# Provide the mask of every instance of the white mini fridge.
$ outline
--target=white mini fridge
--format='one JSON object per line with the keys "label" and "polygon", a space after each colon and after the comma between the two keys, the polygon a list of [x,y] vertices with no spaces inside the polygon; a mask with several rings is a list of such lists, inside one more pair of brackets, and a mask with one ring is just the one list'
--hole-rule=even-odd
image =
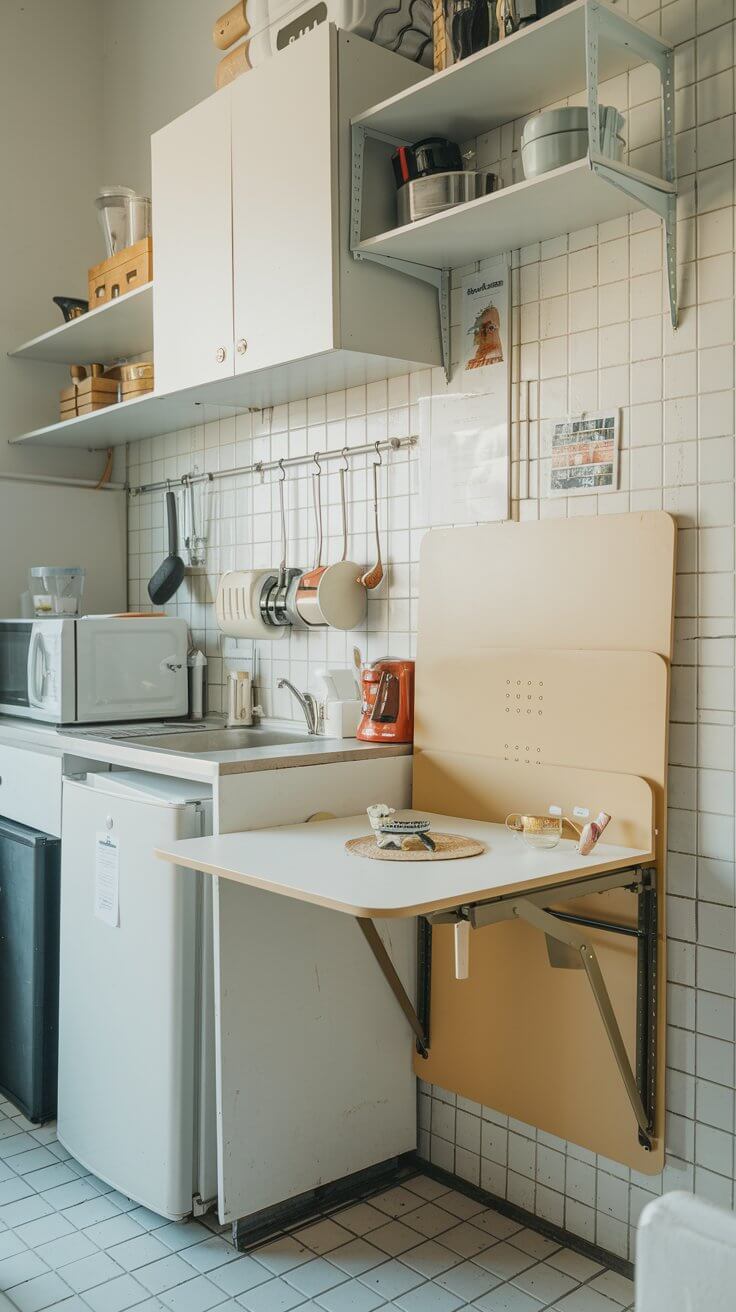
{"label": "white mini fridge", "polygon": [[58,1139],[78,1161],[125,1194],[162,1216],[180,1220],[217,1193],[211,882],[195,872],[172,867],[154,857],[154,849],[211,831],[211,803],[205,786],[132,771],[115,771],[64,782],[62,831]]}

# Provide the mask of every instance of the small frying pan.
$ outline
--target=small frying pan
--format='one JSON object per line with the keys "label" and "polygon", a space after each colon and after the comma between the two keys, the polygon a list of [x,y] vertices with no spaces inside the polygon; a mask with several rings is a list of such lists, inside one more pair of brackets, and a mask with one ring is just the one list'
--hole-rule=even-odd
{"label": "small frying pan", "polygon": [[169,490],[166,494],[165,500],[168,524],[169,547],[167,556],[155,572],[148,585],[148,594],[154,605],[163,605],[176,593],[184,578],[185,566],[178,554],[178,535],[176,502],[174,494]]}

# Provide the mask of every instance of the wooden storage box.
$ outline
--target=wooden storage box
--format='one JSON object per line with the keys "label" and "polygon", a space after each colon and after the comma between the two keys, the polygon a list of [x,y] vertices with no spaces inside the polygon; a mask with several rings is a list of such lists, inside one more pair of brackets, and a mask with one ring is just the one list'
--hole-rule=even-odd
{"label": "wooden storage box", "polygon": [[152,238],[149,236],[88,270],[88,296],[90,309],[94,308],[146,284],[152,280]]}
{"label": "wooden storage box", "polygon": [[117,381],[98,376],[85,378],[77,385],[63,389],[60,394],[60,416],[61,420],[81,415],[117,403],[119,385]]}

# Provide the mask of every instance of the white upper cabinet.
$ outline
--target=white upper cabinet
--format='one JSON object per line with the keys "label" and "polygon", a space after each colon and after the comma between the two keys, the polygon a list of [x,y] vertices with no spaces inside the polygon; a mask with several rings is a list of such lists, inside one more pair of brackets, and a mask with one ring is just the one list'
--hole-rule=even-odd
{"label": "white upper cabinet", "polygon": [[181,390],[195,382],[209,382],[233,373],[232,199],[231,188],[230,104],[228,95],[214,95],[158,132],[152,137],[154,274],[154,350],[156,390],[164,393]]}
{"label": "white upper cabinet", "polygon": [[285,49],[262,70],[265,76],[242,75],[232,86],[233,266],[235,308],[236,372],[248,372],[331,349],[336,345],[334,320],[336,257],[335,217],[337,114],[336,31],[326,25],[309,41],[310,55],[306,59],[300,41]]}
{"label": "white upper cabinet", "polygon": [[[382,264],[355,261],[350,251],[350,118],[381,96],[388,96],[426,77],[425,69],[376,45],[323,24],[259,67],[246,74],[153,136],[154,288],[154,344],[157,392],[202,388],[202,399],[267,405],[405,371],[408,365],[441,363],[436,290]],[[384,146],[365,166],[390,172],[390,146]],[[387,219],[382,212],[369,226],[377,232]]]}

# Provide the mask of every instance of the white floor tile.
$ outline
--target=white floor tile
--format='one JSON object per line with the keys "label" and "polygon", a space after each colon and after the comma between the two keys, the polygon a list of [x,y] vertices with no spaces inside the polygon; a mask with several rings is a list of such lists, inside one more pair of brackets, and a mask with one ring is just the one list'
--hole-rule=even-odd
{"label": "white floor tile", "polygon": [[634,1285],[632,1281],[613,1271],[605,1271],[590,1282],[590,1288],[606,1296],[625,1307],[629,1306],[634,1300]]}
{"label": "white floor tile", "polygon": [[295,1239],[289,1236],[281,1236],[255,1251],[254,1256],[261,1263],[274,1275],[284,1274],[298,1265],[311,1259],[312,1255],[306,1247]]}
{"label": "white floor tile", "polygon": [[359,1277],[360,1281],[368,1288],[382,1295],[387,1301],[393,1299],[425,1282],[419,1274],[398,1260],[393,1259]]}
{"label": "white floor tile", "polygon": [[99,1251],[92,1241],[81,1232],[72,1230],[72,1232],[37,1247],[36,1251],[43,1261],[53,1270],[59,1270],[72,1263],[94,1255]]}
{"label": "white floor tile", "polygon": [[11,1312],[210,1312],[397,1312],[509,1312],[621,1312],[634,1300],[631,1282],[463,1194],[423,1175],[310,1221],[244,1254],[196,1219],[176,1225],[138,1205],[84,1170],[53,1138],[53,1126],[40,1139],[0,1111],[0,1289],[8,1290]]}
{"label": "white floor tile", "polygon": [[570,1249],[562,1248],[546,1259],[549,1264],[580,1281],[589,1280],[593,1275],[602,1270],[601,1264],[577,1253]]}
{"label": "white floor tile", "polygon": [[328,1260],[351,1278],[355,1278],[364,1272],[386,1261],[386,1254],[371,1244],[369,1240],[361,1237],[355,1237],[352,1241],[329,1253]]}
{"label": "white floor tile", "polygon": [[241,1255],[235,1261],[215,1270],[210,1273],[209,1278],[218,1288],[222,1289],[226,1296],[234,1298],[267,1281],[272,1278],[271,1273],[248,1255]]}
{"label": "white floor tile", "polygon": [[458,1254],[445,1247],[441,1243],[434,1240],[429,1240],[404,1254],[402,1260],[409,1266],[427,1279],[432,1279],[458,1264],[461,1260]]}
{"label": "white floor tile", "polygon": [[348,1276],[331,1262],[322,1257],[316,1257],[311,1261],[300,1265],[284,1276],[285,1281],[301,1292],[304,1296],[312,1299],[318,1295],[345,1282]]}
{"label": "white floor tile", "polygon": [[505,1284],[499,1286],[488,1294],[481,1297],[474,1305],[478,1312],[541,1312],[542,1305],[539,1301],[512,1285]]}
{"label": "white floor tile", "polygon": [[10,1298],[18,1312],[40,1312],[44,1309],[63,1307],[64,1301],[72,1296],[72,1291],[56,1272],[50,1271],[22,1284],[12,1291]]}
{"label": "white floor tile", "polygon": [[393,1220],[370,1233],[370,1243],[392,1256],[397,1256],[415,1246],[419,1241],[418,1232],[400,1221]]}
{"label": "white floor tile", "polygon": [[27,1247],[36,1249],[42,1245],[74,1232],[74,1227],[61,1215],[57,1213],[52,1213],[22,1226],[14,1232],[17,1236]]}
{"label": "white floor tile", "polygon": [[486,1250],[497,1242],[494,1237],[467,1222],[462,1222],[442,1234],[442,1244],[464,1258],[471,1259],[477,1254]]}
{"label": "white floor tile", "polygon": [[357,1235],[364,1235],[369,1233],[385,1223],[385,1213],[374,1207],[369,1203],[357,1203],[338,1213],[341,1225],[348,1229],[350,1233]]}
{"label": "white floor tile", "polygon": [[78,1293],[83,1293],[95,1286],[111,1280],[123,1274],[122,1268],[105,1253],[99,1252],[64,1267],[64,1278],[71,1287]]}
{"label": "white floor tile", "polygon": [[368,1289],[357,1281],[351,1280],[318,1297],[315,1304],[326,1312],[371,1312],[380,1307],[386,1307],[383,1298],[374,1291]]}
{"label": "white floor tile", "polygon": [[232,1244],[216,1236],[212,1236],[201,1243],[185,1247],[179,1251],[185,1261],[201,1273],[206,1273],[235,1260],[237,1256],[237,1251]]}
{"label": "white floor tile", "polygon": [[470,1261],[466,1261],[437,1277],[435,1283],[464,1299],[468,1304],[502,1283],[499,1277]]}
{"label": "white floor tile", "polygon": [[524,1229],[521,1224],[491,1209],[487,1209],[481,1213],[472,1217],[469,1224],[481,1229],[486,1233],[499,1240],[507,1239]]}
{"label": "white floor tile", "polygon": [[304,1295],[288,1284],[281,1277],[276,1277],[265,1284],[257,1287],[242,1295],[237,1301],[249,1312],[290,1312],[294,1308],[304,1303]]}
{"label": "white floor tile", "polygon": [[573,1278],[542,1262],[522,1272],[513,1278],[513,1284],[520,1288],[543,1303],[550,1304],[558,1300],[575,1288],[577,1283]]}
{"label": "white floor tile", "polygon": [[136,1279],[152,1294],[157,1295],[193,1277],[193,1269],[177,1255],[172,1254],[136,1270]]}
{"label": "white floor tile", "polygon": [[168,1255],[170,1250],[157,1239],[154,1234],[144,1233],[139,1236],[131,1238],[123,1242],[108,1248],[109,1256],[121,1266],[125,1271],[133,1271],[140,1267],[148,1265]]}
{"label": "white floor tile", "polygon": [[[93,1312],[124,1312],[128,1309],[138,1306],[147,1299],[148,1293],[131,1275],[126,1274],[87,1291],[83,1298]],[[62,1306],[59,1312],[65,1312]]]}
{"label": "white floor tile", "polygon": [[34,1252],[27,1249],[13,1255],[0,1260],[0,1289],[7,1291],[18,1285],[39,1275],[47,1273],[49,1268]]}
{"label": "white floor tile", "polygon": [[332,1219],[328,1218],[304,1227],[295,1232],[295,1237],[313,1252],[322,1255],[347,1243],[353,1237],[350,1231]]}
{"label": "white floor tile", "polygon": [[110,1218],[92,1225],[85,1230],[87,1236],[98,1248],[107,1249],[144,1235],[145,1231],[127,1214],[117,1213]]}
{"label": "white floor tile", "polygon": [[421,1199],[412,1191],[402,1186],[396,1186],[378,1194],[371,1198],[371,1205],[394,1219],[414,1210],[421,1205]]}
{"label": "white floor tile", "polygon": [[395,1300],[395,1306],[399,1308],[404,1312],[454,1312],[463,1305],[462,1300],[450,1292],[433,1283],[430,1283],[418,1289],[411,1291]]}
{"label": "white floor tile", "polygon": [[200,1275],[182,1285],[176,1287],[160,1295],[161,1302],[172,1312],[207,1312],[211,1309],[221,1305],[225,1300],[227,1296],[205,1276]]}

